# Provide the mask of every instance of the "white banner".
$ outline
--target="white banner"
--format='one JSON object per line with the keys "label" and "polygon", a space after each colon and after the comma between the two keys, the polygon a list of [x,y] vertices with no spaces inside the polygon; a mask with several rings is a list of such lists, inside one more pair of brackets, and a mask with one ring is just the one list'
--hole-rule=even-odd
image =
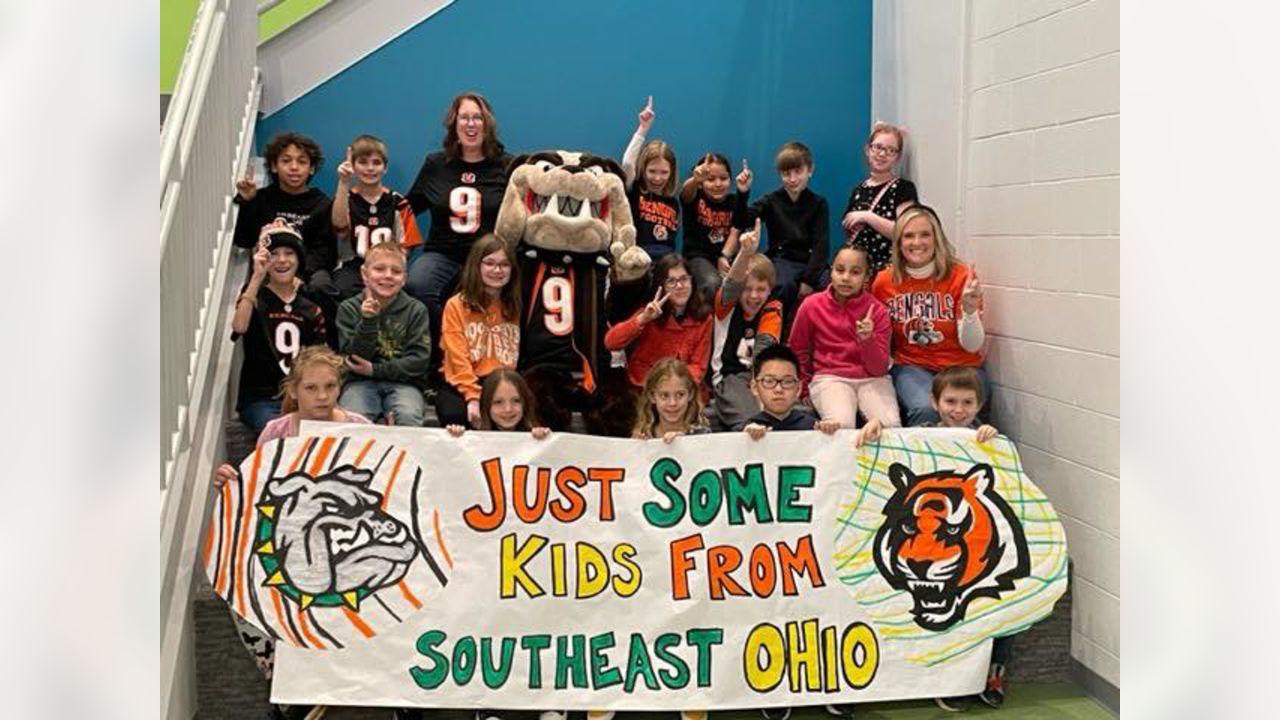
{"label": "white banner", "polygon": [[1066,537],[1050,504],[1021,471],[1015,448],[1004,437],[980,446],[966,430],[887,430],[879,444],[855,450],[852,433],[776,432],[755,443],[741,433],[679,438],[671,444],[556,434],[540,442],[523,433],[469,433],[456,440],[441,430],[307,423],[301,437],[261,447],[219,497],[202,557],[215,587],[241,615],[279,639],[272,699],[277,702],[399,706],[662,710],[762,707],[974,694],[984,686],[992,636],[1015,633],[1047,615],[1067,584]]}

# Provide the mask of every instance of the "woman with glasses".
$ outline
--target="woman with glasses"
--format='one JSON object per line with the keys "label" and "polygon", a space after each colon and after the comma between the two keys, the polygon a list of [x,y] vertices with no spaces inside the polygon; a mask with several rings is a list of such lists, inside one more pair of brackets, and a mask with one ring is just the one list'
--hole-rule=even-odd
{"label": "woman with glasses", "polygon": [[868,277],[872,278],[890,262],[890,245],[895,221],[902,211],[918,201],[916,188],[912,182],[896,176],[894,171],[904,149],[904,134],[903,129],[878,120],[873,126],[864,150],[870,174],[864,181],[855,187],[851,193],[842,222],[848,240],[867,251],[871,271]]}
{"label": "woman with glasses", "polygon": [[427,156],[406,198],[415,214],[430,212],[429,230],[421,249],[410,256],[405,290],[427,307],[431,331],[432,351],[428,381],[433,388],[439,385],[442,354],[439,342],[442,313],[446,301],[454,293],[459,274],[472,246],[478,238],[493,231],[508,179],[506,169],[511,158],[498,138],[497,124],[488,101],[478,93],[466,92],[454,98],[444,118],[445,135],[442,149]]}
{"label": "woman with glasses", "polygon": [[[701,387],[710,356],[712,321],[710,312],[685,257],[673,253],[664,256],[654,265],[653,273],[655,292],[653,299],[630,318],[611,327],[605,337],[605,347],[610,351],[626,351],[626,372],[632,402],[619,405],[634,410],[635,400],[643,388],[648,371],[660,359],[672,357],[685,361],[696,384]],[[633,418],[627,418],[628,422],[622,426],[629,429],[633,424]]]}

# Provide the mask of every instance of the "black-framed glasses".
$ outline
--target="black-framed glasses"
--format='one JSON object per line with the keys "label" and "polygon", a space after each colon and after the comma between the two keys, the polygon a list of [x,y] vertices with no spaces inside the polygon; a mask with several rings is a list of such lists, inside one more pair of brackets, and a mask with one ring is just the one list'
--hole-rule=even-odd
{"label": "black-framed glasses", "polygon": [[795,388],[799,383],[798,378],[790,377],[779,378],[774,376],[767,375],[759,377],[756,381],[765,389],[773,389],[780,385],[784,389],[789,390]]}
{"label": "black-framed glasses", "polygon": [[898,148],[876,144],[869,145],[869,151],[873,154],[877,155],[892,156],[897,155],[900,151]]}

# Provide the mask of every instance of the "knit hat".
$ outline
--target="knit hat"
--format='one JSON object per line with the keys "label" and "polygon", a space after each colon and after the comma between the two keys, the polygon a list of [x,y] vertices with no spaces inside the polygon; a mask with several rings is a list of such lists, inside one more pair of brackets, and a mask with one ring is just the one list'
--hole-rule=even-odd
{"label": "knit hat", "polygon": [[286,247],[292,249],[297,254],[299,271],[305,266],[305,252],[302,242],[302,237],[291,225],[285,224],[283,225],[269,225],[264,227],[261,233],[266,239],[266,247],[269,252],[280,247]]}

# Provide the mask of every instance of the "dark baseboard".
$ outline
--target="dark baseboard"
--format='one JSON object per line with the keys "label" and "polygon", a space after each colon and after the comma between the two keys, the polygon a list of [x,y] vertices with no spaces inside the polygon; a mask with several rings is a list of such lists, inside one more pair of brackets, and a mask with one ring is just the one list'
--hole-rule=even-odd
{"label": "dark baseboard", "polygon": [[1086,694],[1093,698],[1118,717],[1120,710],[1120,691],[1117,687],[1072,657],[1070,664],[1070,675],[1072,680],[1084,690]]}

